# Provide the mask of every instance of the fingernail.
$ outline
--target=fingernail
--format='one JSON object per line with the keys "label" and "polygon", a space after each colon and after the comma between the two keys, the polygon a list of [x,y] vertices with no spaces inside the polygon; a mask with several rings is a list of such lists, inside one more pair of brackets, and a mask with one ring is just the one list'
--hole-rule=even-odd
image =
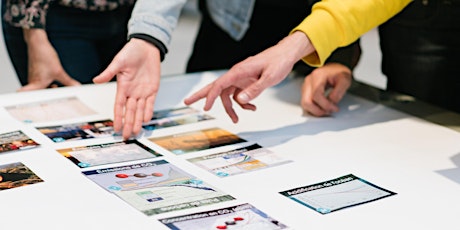
{"label": "fingernail", "polygon": [[241,103],[247,103],[249,100],[249,96],[245,93],[240,93],[238,96],[238,101]]}

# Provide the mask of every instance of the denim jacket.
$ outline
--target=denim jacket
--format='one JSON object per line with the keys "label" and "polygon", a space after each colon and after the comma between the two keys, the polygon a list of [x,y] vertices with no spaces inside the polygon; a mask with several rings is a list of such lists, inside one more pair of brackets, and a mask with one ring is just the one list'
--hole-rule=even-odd
{"label": "denim jacket", "polygon": [[208,0],[207,4],[211,17],[216,24],[230,35],[233,39],[238,40],[242,39],[244,35],[249,27],[249,22],[254,8],[255,0]]}
{"label": "denim jacket", "polygon": [[[130,21],[128,25],[129,35],[134,34],[146,34],[156,39],[162,43],[167,47],[170,43],[172,33],[176,26],[181,11],[187,0],[137,0]],[[207,0],[207,3],[211,17],[219,27],[220,27],[236,40],[240,40],[244,35],[249,27],[249,23],[256,0]]]}

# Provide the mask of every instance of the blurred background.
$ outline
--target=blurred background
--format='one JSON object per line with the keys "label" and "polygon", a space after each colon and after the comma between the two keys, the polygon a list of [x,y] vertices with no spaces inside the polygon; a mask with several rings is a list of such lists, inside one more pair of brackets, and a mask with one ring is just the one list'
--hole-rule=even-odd
{"label": "blurred background", "polygon": [[[198,29],[198,23],[201,18],[196,6],[196,0],[189,0],[184,8],[175,31],[174,31],[169,51],[162,65],[162,76],[181,74],[185,73],[185,69],[187,61],[192,50],[193,43]],[[377,30],[375,29],[370,31],[361,38],[362,54],[360,61],[354,73],[356,80],[373,86],[384,90],[386,86],[386,78],[381,74],[380,65],[381,60]],[[4,44],[3,33],[0,37],[0,93],[11,93],[16,91],[20,86],[10,60]]]}

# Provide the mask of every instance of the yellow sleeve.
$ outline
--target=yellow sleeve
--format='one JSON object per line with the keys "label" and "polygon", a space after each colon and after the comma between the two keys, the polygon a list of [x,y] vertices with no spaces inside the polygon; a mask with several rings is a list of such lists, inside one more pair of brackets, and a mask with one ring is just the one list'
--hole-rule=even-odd
{"label": "yellow sleeve", "polygon": [[322,66],[326,60],[335,49],[348,45],[373,28],[383,23],[401,11],[405,7],[413,0],[322,0],[314,5],[311,14],[305,18],[303,22],[293,29],[291,33],[295,31],[302,31],[307,35],[317,52],[303,58],[303,61],[312,66]]}

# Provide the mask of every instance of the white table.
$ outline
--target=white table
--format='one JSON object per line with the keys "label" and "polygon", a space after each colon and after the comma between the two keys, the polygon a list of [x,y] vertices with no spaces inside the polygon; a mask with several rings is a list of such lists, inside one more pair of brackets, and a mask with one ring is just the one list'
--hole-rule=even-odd
{"label": "white table", "polygon": [[[165,156],[168,161],[235,197],[235,201],[188,210],[182,213],[194,212],[228,206],[232,204],[249,203],[294,229],[459,229],[460,197],[460,133],[352,95],[346,95],[340,106],[341,111],[329,118],[317,118],[304,115],[298,104],[300,79],[291,79],[267,90],[253,102],[259,107],[256,112],[237,110],[241,122],[233,124],[225,113],[219,101],[209,113],[216,120],[159,130],[150,134],[159,136],[210,127],[219,127],[234,133],[247,140],[255,142],[295,162],[226,178],[219,178],[187,162],[188,155],[176,156],[172,154]],[[7,106],[70,96],[76,96],[99,114],[70,120],[65,123],[112,118],[115,84],[91,85],[0,95],[0,133],[17,130],[21,130],[42,145],[37,149],[0,154],[0,165],[21,161],[46,182],[0,191],[0,229],[168,229],[157,218],[179,214],[175,213],[148,217],[119,198],[109,193],[82,175],[81,170],[54,150],[64,146],[53,143],[30,124],[26,124],[13,119],[2,107]],[[398,194],[384,199],[323,215],[282,196],[278,192],[333,179],[350,173]],[[155,105],[156,109],[180,107],[185,97],[219,76],[219,71],[181,76],[169,76],[162,79],[160,92]],[[102,141],[94,139],[67,144],[80,146]],[[205,102],[200,102],[192,106],[200,110]],[[149,143],[145,136],[140,136],[139,141]]]}

